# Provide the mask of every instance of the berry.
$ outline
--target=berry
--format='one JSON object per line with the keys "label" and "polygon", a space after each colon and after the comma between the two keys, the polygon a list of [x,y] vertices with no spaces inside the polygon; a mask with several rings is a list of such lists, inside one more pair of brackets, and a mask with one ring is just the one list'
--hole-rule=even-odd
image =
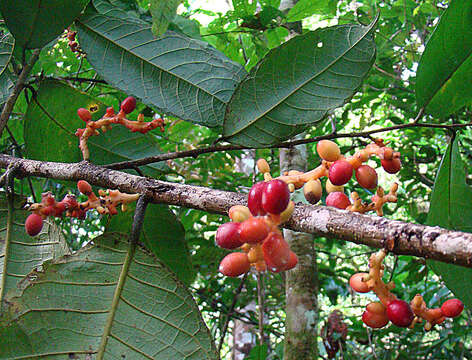
{"label": "berry", "polygon": [[329,170],[329,179],[333,185],[337,185],[337,186],[346,184],[351,178],[353,173],[353,167],[348,161],[344,160],[336,160],[331,166]]}
{"label": "berry", "polygon": [[394,174],[398,172],[401,168],[401,160],[398,158],[393,158],[390,160],[381,159],[381,164],[385,171],[391,174]]}
{"label": "berry", "polygon": [[267,183],[263,181],[257,183],[253,185],[248,195],[248,207],[253,216],[265,215],[266,211],[262,208],[262,195]]}
{"label": "berry", "polygon": [[109,117],[113,117],[115,115],[114,108],[112,107],[107,107],[106,112],[106,116]]}
{"label": "berry", "polygon": [[79,118],[86,122],[90,121],[92,118],[92,116],[89,110],[84,108],[79,108],[77,111]]}
{"label": "berry", "polygon": [[92,193],[92,189],[90,184],[87,181],[83,180],[79,180],[77,184],[78,189],[82,194],[87,195],[91,194]]}
{"label": "berry", "polygon": [[272,268],[279,269],[283,270],[290,260],[290,249],[288,243],[284,239],[279,233],[272,232],[268,236],[264,241],[262,245],[263,255],[264,253],[264,259],[268,265],[270,264]]}
{"label": "berry", "polygon": [[349,281],[349,284],[354,291],[361,293],[366,293],[370,291],[370,290],[366,282],[365,283],[362,279],[368,275],[367,273],[357,273],[353,275],[352,275]]}
{"label": "berry", "polygon": [[59,217],[62,216],[63,212],[65,211],[67,206],[66,205],[64,202],[59,202],[55,204],[54,215],[55,217]]}
{"label": "berry", "polygon": [[240,205],[235,205],[230,208],[229,212],[229,216],[233,222],[242,222],[250,218],[251,214],[249,210],[246,206]]}
{"label": "berry", "polygon": [[451,318],[456,317],[460,315],[464,308],[464,304],[458,299],[451,299],[444,302],[441,307],[441,310],[444,316]]}
{"label": "berry", "polygon": [[321,182],[317,179],[315,180],[310,180],[304,185],[303,189],[305,198],[309,203],[314,204],[318,203],[321,198],[322,194],[322,189]]}
{"label": "berry", "polygon": [[41,230],[43,226],[43,220],[41,216],[37,214],[33,213],[34,214],[29,215],[25,222],[25,229],[29,236],[35,236],[40,233]]}
{"label": "berry", "polygon": [[236,222],[229,222],[220,226],[217,231],[215,238],[215,242],[219,247],[227,249],[234,249],[239,247],[244,243],[240,239],[239,233],[239,229],[241,224]]}
{"label": "berry", "polygon": [[329,179],[327,179],[325,186],[326,191],[328,194],[332,192],[344,192],[344,186],[337,186],[333,185]]}
{"label": "berry", "polygon": [[262,208],[267,212],[273,214],[279,214],[283,212],[287,207],[289,203],[290,199],[290,192],[287,184],[281,180],[274,180],[268,181],[263,191],[261,200]]}
{"label": "berry", "polygon": [[410,306],[408,303],[402,300],[394,300],[387,304],[387,316],[390,321],[397,326],[402,327],[408,327],[413,320],[414,316]]}
{"label": "berry", "polygon": [[229,254],[224,257],[220,263],[219,270],[223,275],[231,277],[236,277],[245,273],[250,270],[250,263],[247,254],[239,252],[235,252]]}
{"label": "berry", "polygon": [[288,262],[284,268],[285,271],[293,269],[298,263],[298,258],[296,254],[292,251],[290,251],[289,261]]}
{"label": "berry", "polygon": [[356,169],[355,174],[357,180],[360,186],[367,189],[373,189],[377,187],[378,181],[378,177],[377,172],[373,168],[368,165],[361,165],[360,167]]}
{"label": "berry", "polygon": [[316,149],[320,157],[324,160],[332,162],[338,160],[341,154],[338,145],[332,141],[328,140],[321,140],[317,145]]}
{"label": "berry", "polygon": [[346,209],[349,205],[350,207],[351,203],[349,199],[344,193],[340,192],[331,192],[326,198],[326,205],[329,206],[335,207],[339,209]]}
{"label": "berry", "polygon": [[388,324],[389,320],[387,316],[385,307],[380,303],[378,302],[368,303],[367,307],[362,316],[362,321],[368,326],[372,328],[381,328]]}
{"label": "berry", "polygon": [[125,114],[129,114],[130,113],[136,108],[136,100],[134,97],[130,96],[123,100],[123,101],[121,104],[121,109]]}
{"label": "berry", "polygon": [[256,245],[258,246],[251,247],[251,248],[247,254],[249,262],[252,264],[255,264],[260,262],[263,261],[263,254],[262,249],[260,245]]}
{"label": "berry", "polygon": [[246,243],[255,244],[261,242],[266,238],[269,233],[269,226],[266,222],[263,217],[252,217],[240,224],[239,233],[240,239],[242,243]]}
{"label": "berry", "polygon": [[78,207],[78,203],[74,195],[69,194],[67,195],[66,195],[62,201],[66,206],[68,210],[70,209],[74,209]]}

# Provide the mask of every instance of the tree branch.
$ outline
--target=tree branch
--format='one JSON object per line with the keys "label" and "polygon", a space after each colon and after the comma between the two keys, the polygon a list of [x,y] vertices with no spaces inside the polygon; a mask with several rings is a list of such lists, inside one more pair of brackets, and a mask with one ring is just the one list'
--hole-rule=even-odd
{"label": "tree branch", "polygon": [[[448,125],[442,124],[420,123],[417,122],[422,116],[424,109],[420,109],[418,114],[414,121],[410,123],[397,125],[389,127],[379,128],[361,132],[341,133],[333,133],[306,139],[302,139],[284,142],[268,147],[269,148],[290,148],[296,145],[311,143],[326,139],[368,137],[373,134],[378,133],[402,129],[415,128],[434,128],[450,130],[472,126],[472,123],[454,124]],[[136,160],[119,162],[106,165],[104,167],[115,170],[128,169],[153,163],[174,159],[188,157],[197,157],[202,154],[222,151],[254,149],[251,147],[229,144],[227,145],[214,145],[209,147],[169,153],[148,157]]]}
{"label": "tree branch", "polygon": [[33,53],[29,61],[23,68],[18,78],[14,88],[11,94],[8,98],[3,108],[3,110],[0,116],[0,136],[1,136],[16,102],[18,97],[23,89],[25,85],[28,76],[34,65],[38,59],[40,53],[40,49],[36,49]]}
{"label": "tree branch", "polygon": [[[472,234],[393,220],[377,217],[358,214],[323,206],[313,206],[297,204],[291,220],[284,227],[297,231],[341,239],[375,248],[386,248],[394,253],[423,257],[472,268]],[[231,206],[246,203],[246,195],[203,187],[161,181],[103,168],[87,162],[69,164],[37,161],[18,158],[1,154],[0,159],[0,168],[6,168],[11,164],[15,164],[17,176],[34,176],[75,181],[82,179],[94,185],[130,193],[139,193],[148,197],[151,202],[163,203],[202,210],[208,212],[226,214]]]}

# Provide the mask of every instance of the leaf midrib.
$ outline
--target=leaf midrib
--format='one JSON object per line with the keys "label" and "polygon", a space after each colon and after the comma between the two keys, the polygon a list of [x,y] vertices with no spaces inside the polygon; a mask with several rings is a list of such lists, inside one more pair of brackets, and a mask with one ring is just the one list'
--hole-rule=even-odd
{"label": "leaf midrib", "polygon": [[[339,61],[346,53],[350,51],[361,41],[370,33],[370,31],[377,22],[378,18],[378,14],[373,22],[367,27],[365,33],[350,47],[334,60],[318,72],[303,82],[287,95],[283,97],[272,106],[260,115],[253,120],[248,122],[246,125],[236,130],[226,136],[229,137],[236,135],[249,127],[269,113],[280,105],[285,101],[291,96],[298,91],[308,83],[312,81],[318,77]],[[351,29],[355,26],[360,26],[358,25],[354,25],[349,28]],[[246,82],[241,82],[241,87],[244,83]],[[235,93],[238,91],[236,89]]]}

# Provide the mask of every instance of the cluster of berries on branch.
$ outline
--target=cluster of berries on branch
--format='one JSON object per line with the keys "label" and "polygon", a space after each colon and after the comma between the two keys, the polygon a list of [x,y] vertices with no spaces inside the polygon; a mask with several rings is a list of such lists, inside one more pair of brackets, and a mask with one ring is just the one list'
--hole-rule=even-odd
{"label": "cluster of berries on branch", "polygon": [[428,308],[422,296],[417,294],[410,303],[397,298],[391,291],[396,285],[392,282],[386,283],[382,280],[384,267],[382,263],[387,253],[382,249],[376,253],[372,254],[369,260],[369,273],[356,273],[350,279],[349,284],[354,291],[361,293],[375,292],[380,302],[372,302],[367,305],[362,317],[362,321],[368,326],[372,328],[381,328],[387,325],[391,321],[395,326],[412,328],[418,323],[425,319],[424,329],[428,331],[435,325],[440,324],[447,318],[453,318],[460,315],[464,307],[463,303],[457,299],[451,299],[444,302],[440,308]]}
{"label": "cluster of berries on branch", "polygon": [[113,215],[117,214],[117,208],[120,204],[123,212],[126,210],[126,205],[137,200],[140,194],[129,194],[123,193],[117,190],[99,190],[99,198],[95,195],[90,184],[84,180],[80,180],[77,184],[79,191],[88,197],[87,201],[79,203],[74,195],[69,194],[65,196],[63,200],[57,202],[51,192],[47,192],[42,194],[41,202],[32,204],[28,210],[32,212],[25,221],[25,231],[31,236],[35,236],[39,234],[43,226],[43,221],[49,216],[59,217],[66,216],[81,219],[85,219],[87,210],[95,209],[101,214],[106,214]]}
{"label": "cluster of berries on branch", "polygon": [[77,57],[84,55],[84,54],[76,40],[77,31],[73,31],[69,28],[68,27],[66,36],[68,40],[68,46],[70,47],[71,51],[77,54]]}
{"label": "cluster of berries on branch", "polygon": [[100,119],[96,121],[92,121],[92,114],[88,109],[80,108],[77,111],[78,116],[86,123],[86,128],[78,128],[75,134],[80,140],[79,147],[82,152],[84,160],[88,160],[90,155],[87,143],[89,137],[99,135],[98,129],[100,129],[104,132],[111,129],[113,124],[121,124],[133,132],[139,132],[144,134],[158,127],[163,133],[165,124],[164,119],[160,118],[156,118],[148,122],[144,120],[144,114],[139,114],[136,121],[129,120],[125,117],[136,109],[136,99],[130,96],[123,100],[121,104],[120,110],[117,114],[113,108],[114,107],[108,107],[104,116]]}
{"label": "cluster of berries on branch", "polygon": [[[388,173],[395,174],[401,169],[400,153],[396,152],[381,139],[377,139],[351,156],[343,156],[337,144],[329,140],[323,140],[318,143],[316,148],[322,162],[318,167],[305,173],[295,170],[288,171],[278,178],[288,184],[291,192],[302,187],[307,201],[312,204],[318,203],[321,199],[323,190],[320,178],[327,177],[325,188],[328,194],[326,198],[326,205],[355,212],[364,213],[374,210],[379,216],[383,216],[383,206],[389,202],[396,202],[398,186],[395,182],[386,194],[382,188],[378,186],[378,176],[376,170],[365,163],[374,155],[380,158],[383,169]],[[344,191],[344,185],[349,182],[353,175],[361,187],[371,190],[377,189],[375,195],[372,196],[370,203],[363,202],[357,192],[351,192],[351,201]]]}

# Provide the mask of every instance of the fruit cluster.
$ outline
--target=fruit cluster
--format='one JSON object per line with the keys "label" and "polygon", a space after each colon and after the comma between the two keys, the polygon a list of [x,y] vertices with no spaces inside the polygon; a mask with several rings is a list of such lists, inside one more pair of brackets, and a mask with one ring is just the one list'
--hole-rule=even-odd
{"label": "fruit cluster", "polygon": [[68,194],[58,203],[50,192],[43,193],[41,202],[32,204],[28,210],[33,213],[26,218],[25,226],[26,232],[31,236],[35,236],[40,233],[43,226],[43,220],[49,216],[60,217],[64,215],[80,219],[84,219],[88,210],[95,209],[101,214],[108,214],[113,215],[117,214],[117,206],[121,205],[122,211],[126,211],[126,204],[136,201],[139,197],[139,194],[130,194],[122,193],[117,190],[99,190],[99,197],[96,196],[88,182],[81,180],[77,183],[79,191],[88,197],[87,201],[79,203],[74,195]]}
{"label": "fruit cluster", "polygon": [[126,127],[133,132],[145,133],[158,127],[163,133],[165,124],[163,118],[158,118],[148,122],[144,121],[144,114],[139,114],[136,121],[127,120],[126,115],[134,111],[136,107],[136,99],[130,96],[122,101],[119,113],[115,113],[113,107],[108,107],[104,116],[100,119],[96,121],[92,121],[92,114],[88,109],[80,108],[77,111],[78,116],[86,123],[86,127],[77,129],[75,135],[80,138],[79,148],[81,149],[84,160],[88,160],[90,155],[87,143],[89,136],[99,135],[98,129],[100,129],[104,132],[111,129],[112,124],[120,124]]}
{"label": "fruit cluster", "polygon": [[378,296],[380,302],[372,302],[368,304],[362,316],[362,321],[368,326],[372,328],[381,328],[387,325],[390,321],[397,326],[413,328],[415,324],[425,320],[424,330],[430,330],[434,325],[442,323],[446,317],[452,318],[460,315],[464,307],[463,303],[457,299],[451,299],[444,302],[440,308],[427,308],[426,304],[421,295],[417,294],[409,304],[406,301],[398,299],[391,291],[395,286],[394,282],[385,283],[382,279],[384,267],[382,263],[386,255],[386,250],[380,250],[379,252],[372,254],[369,260],[369,273],[356,273],[350,279],[349,284],[354,291],[361,293],[366,293],[372,291]]}
{"label": "fruit cluster", "polygon": [[[397,202],[397,194],[398,184],[393,184],[387,195],[381,187],[377,187],[378,177],[376,170],[370,166],[365,164],[373,154],[380,158],[383,169],[387,172],[393,174],[398,172],[401,167],[400,153],[387,146],[382,139],[376,139],[375,141],[353,155],[347,157],[343,156],[337,144],[329,140],[323,140],[318,143],[316,149],[322,160],[322,164],[316,168],[305,173],[294,170],[288,171],[278,178],[288,184],[291,192],[302,187],[307,201],[312,204],[319,202],[322,196],[322,186],[319,178],[327,177],[325,188],[328,194],[326,198],[326,205],[361,213],[365,213],[369,211],[375,211],[379,216],[383,215],[383,205],[388,202]],[[356,191],[351,193],[352,202],[344,192],[344,185],[348,183],[354,174],[360,187],[372,190],[377,188],[376,194],[372,196],[371,203],[364,203]]]}
{"label": "fruit cluster", "polygon": [[298,259],[295,253],[291,251],[289,245],[284,239],[278,225],[288,220],[294,210],[294,204],[290,199],[290,192],[286,183],[280,180],[274,179],[268,181],[255,183],[248,194],[248,206],[238,205],[232,207],[229,211],[229,216],[232,221],[224,224],[219,227],[216,234],[216,245],[226,249],[233,249],[240,248],[242,252],[233,252],[224,257],[220,264],[219,271],[226,276],[235,277],[246,273],[252,266],[258,271],[267,271],[278,272],[292,269],[297,265]]}
{"label": "fruit cluster", "polygon": [[68,27],[66,36],[68,40],[68,44],[72,52],[76,53],[78,57],[79,57],[84,54],[80,48],[80,47],[76,40],[76,36],[77,32],[76,31],[72,31]]}

